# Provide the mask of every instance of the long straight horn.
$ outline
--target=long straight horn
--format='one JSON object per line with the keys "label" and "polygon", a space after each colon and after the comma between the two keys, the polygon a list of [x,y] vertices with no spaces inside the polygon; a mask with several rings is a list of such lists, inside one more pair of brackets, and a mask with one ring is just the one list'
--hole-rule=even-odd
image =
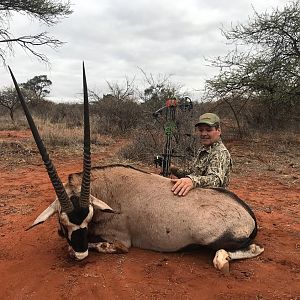
{"label": "long straight horn", "polygon": [[50,159],[46,149],[41,138],[34,122],[19,87],[17,82],[9,66],[8,67],[16,89],[19,99],[21,103],[31,130],[35,141],[43,160],[49,176],[61,206],[63,212],[70,213],[73,209],[73,205],[69,198],[61,181],[51,160]]}
{"label": "long straight horn", "polygon": [[80,206],[85,208],[89,206],[90,188],[91,161],[90,144],[90,130],[89,111],[88,94],[87,87],[85,70],[84,63],[83,64],[83,83],[84,105],[84,150],[83,169],[83,173],[81,189],[80,200]]}

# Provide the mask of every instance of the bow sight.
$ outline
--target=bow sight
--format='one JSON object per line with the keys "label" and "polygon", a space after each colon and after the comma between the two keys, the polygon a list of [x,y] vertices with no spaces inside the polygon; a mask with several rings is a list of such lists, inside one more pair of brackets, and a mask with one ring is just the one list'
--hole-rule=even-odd
{"label": "bow sight", "polygon": [[176,119],[176,112],[177,108],[183,111],[190,111],[193,107],[193,103],[189,97],[186,96],[180,99],[172,98],[166,100],[166,105],[153,113],[153,117],[157,118],[165,112],[165,119],[164,130],[166,138],[163,154],[155,156],[154,161],[155,165],[161,167],[162,169],[161,175],[167,178],[170,174],[171,157],[174,157],[173,152],[174,152],[171,146],[173,136],[177,128]]}

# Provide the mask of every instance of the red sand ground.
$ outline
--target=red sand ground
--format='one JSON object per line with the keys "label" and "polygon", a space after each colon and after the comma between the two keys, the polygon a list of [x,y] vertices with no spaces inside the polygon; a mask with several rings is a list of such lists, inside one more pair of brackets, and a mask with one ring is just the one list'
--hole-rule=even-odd
{"label": "red sand ground", "polygon": [[[230,299],[300,299],[300,222],[299,218],[300,200],[300,162],[296,147],[287,162],[283,160],[279,162],[282,167],[278,172],[275,155],[267,149],[260,153],[257,145],[231,142],[229,146],[233,156],[237,162],[231,183],[231,189],[254,208],[260,227],[256,242],[265,247],[265,252],[257,258],[232,262],[230,274],[225,276],[212,267],[213,251],[203,250],[166,254],[131,248],[129,254],[108,255],[91,252],[88,258],[81,262],[74,262],[67,256],[67,243],[58,236],[55,216],[43,224],[25,233],[25,230],[41,212],[53,201],[54,193],[38,154],[29,152],[16,153],[12,152],[5,154],[2,148],[0,163],[0,272],[1,276],[0,299]],[[69,173],[80,171],[82,166],[80,155],[72,158],[58,154],[53,159],[59,174],[64,182]],[[27,132],[0,132],[0,141],[15,141],[20,142],[31,135]],[[123,142],[116,142],[93,157],[94,164],[112,156]]]}

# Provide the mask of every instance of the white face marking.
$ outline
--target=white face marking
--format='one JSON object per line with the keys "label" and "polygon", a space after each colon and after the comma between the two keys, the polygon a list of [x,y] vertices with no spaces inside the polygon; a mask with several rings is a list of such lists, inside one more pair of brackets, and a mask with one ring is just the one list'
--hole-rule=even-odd
{"label": "white face marking", "polygon": [[77,260],[82,260],[88,256],[88,250],[87,250],[84,252],[75,252],[71,246],[70,245],[68,249],[69,253],[70,257],[71,257]]}
{"label": "white face marking", "polygon": [[88,255],[88,250],[84,252],[74,252],[75,257],[77,260],[81,260],[87,257]]}
{"label": "white face marking", "polygon": [[93,216],[93,206],[91,205],[89,205],[89,212],[87,216],[80,225],[74,224],[70,222],[68,217],[66,213],[63,212],[59,214],[60,221],[63,226],[67,228],[68,234],[68,238],[71,240],[72,233],[76,230],[80,229],[81,228],[87,228],[88,224],[91,220]]}

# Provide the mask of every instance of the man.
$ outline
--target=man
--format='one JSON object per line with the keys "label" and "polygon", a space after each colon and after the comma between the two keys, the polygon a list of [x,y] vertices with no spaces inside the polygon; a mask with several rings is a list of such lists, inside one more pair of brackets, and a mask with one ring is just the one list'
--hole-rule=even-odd
{"label": "man", "polygon": [[195,127],[199,135],[202,146],[200,148],[195,159],[189,167],[185,169],[179,169],[173,166],[170,167],[171,173],[179,179],[171,179],[175,183],[172,190],[175,195],[184,196],[192,189],[198,187],[208,188],[211,187],[222,187],[226,188],[228,186],[231,167],[232,164],[229,152],[222,142],[221,137],[220,119],[216,114],[210,113],[205,113],[200,116],[198,122]]}

